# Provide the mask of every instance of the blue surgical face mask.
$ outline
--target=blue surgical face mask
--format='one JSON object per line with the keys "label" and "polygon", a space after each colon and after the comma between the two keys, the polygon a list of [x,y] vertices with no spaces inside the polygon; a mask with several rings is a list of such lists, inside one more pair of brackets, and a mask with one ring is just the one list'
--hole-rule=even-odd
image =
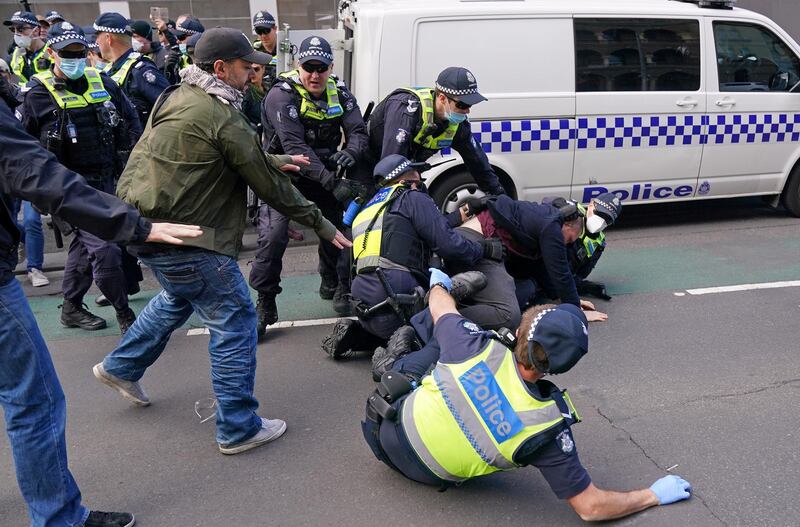
{"label": "blue surgical face mask", "polygon": [[[449,122],[453,124],[459,124],[463,122],[467,119],[467,114],[456,112],[448,109],[446,112],[446,116]],[[448,100],[448,107],[450,103]]]}
{"label": "blue surgical face mask", "polygon": [[179,45],[179,49],[182,54],[186,54],[187,52],[187,44],[184,43],[180,43]]}
{"label": "blue surgical face mask", "polygon": [[80,78],[84,73],[86,62],[86,58],[70,59],[62,58],[59,68],[68,78],[74,80]]}
{"label": "blue surgical face mask", "polygon": [[107,62],[101,60],[97,60],[95,61],[95,65],[94,67],[99,70],[102,70],[106,68],[108,64]]}

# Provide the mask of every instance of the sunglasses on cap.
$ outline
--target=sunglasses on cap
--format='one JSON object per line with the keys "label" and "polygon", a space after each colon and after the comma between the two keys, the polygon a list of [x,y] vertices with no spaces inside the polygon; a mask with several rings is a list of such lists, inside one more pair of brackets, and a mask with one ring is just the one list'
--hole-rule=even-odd
{"label": "sunglasses on cap", "polygon": [[305,71],[309,73],[315,73],[322,74],[329,70],[329,66],[321,63],[317,64],[312,64],[308,62],[301,64],[301,68]]}
{"label": "sunglasses on cap", "polygon": [[254,32],[258,35],[267,35],[271,33],[272,29],[271,27],[257,27]]}
{"label": "sunglasses on cap", "polygon": [[455,108],[462,110],[469,110],[471,107],[471,105],[466,104],[462,102],[449,97],[446,98],[451,101],[455,104]]}
{"label": "sunglasses on cap", "polygon": [[64,59],[75,59],[86,58],[89,51],[85,49],[83,50],[78,50],[74,51],[64,50],[57,51],[58,56]]}

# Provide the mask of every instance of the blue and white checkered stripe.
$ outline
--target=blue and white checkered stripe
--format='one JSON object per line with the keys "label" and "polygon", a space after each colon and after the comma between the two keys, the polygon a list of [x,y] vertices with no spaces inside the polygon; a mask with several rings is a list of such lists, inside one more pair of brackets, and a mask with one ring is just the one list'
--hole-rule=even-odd
{"label": "blue and white checkered stripe", "polygon": [[[590,116],[573,119],[550,119],[485,121],[472,123],[473,135],[487,153],[501,154],[506,153],[561,151],[569,150],[696,146],[700,145],[757,144],[791,142],[800,142],[800,114],[782,113],[756,114],[724,114],[704,115],[692,114],[604,117]],[[452,151],[446,148],[441,154],[446,155]]]}

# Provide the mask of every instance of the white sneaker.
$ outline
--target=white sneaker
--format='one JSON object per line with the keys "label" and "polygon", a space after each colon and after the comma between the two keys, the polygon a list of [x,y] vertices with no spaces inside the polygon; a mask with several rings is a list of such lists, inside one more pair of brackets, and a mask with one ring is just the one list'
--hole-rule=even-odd
{"label": "white sneaker", "polygon": [[278,419],[266,419],[261,417],[262,427],[257,434],[250,438],[239,443],[225,445],[219,444],[219,449],[221,453],[228,455],[237,454],[257,447],[277,439],[283,435],[287,428],[285,421]]}
{"label": "white sneaker", "polygon": [[50,283],[49,279],[47,278],[41,270],[34,268],[28,272],[28,277],[33,287],[41,287],[49,285]]}

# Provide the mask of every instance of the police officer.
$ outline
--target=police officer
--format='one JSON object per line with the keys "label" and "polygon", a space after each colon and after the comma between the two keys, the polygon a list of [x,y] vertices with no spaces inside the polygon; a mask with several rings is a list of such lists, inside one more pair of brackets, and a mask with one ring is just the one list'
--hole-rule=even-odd
{"label": "police officer", "polygon": [[253,18],[253,32],[257,35],[258,39],[254,44],[254,48],[272,55],[272,60],[267,66],[265,77],[265,82],[270,83],[276,79],[278,62],[277,53],[277,23],[273,15],[266,11],[257,11]]}
{"label": "police officer", "polygon": [[[568,245],[567,250],[568,260],[576,282],[576,287],[579,294],[593,295],[605,300],[611,299],[607,292],[604,284],[587,280],[588,276],[594,268],[605,250],[606,244],[604,229],[615,222],[621,212],[622,204],[618,196],[612,193],[604,193],[591,199],[588,206],[561,198],[556,198],[549,202],[558,208],[571,207],[577,207],[579,214],[584,217],[584,228],[578,240]],[[535,294],[535,289],[532,284],[524,283],[519,283],[517,289],[522,307],[527,302],[532,302],[534,298],[529,298],[525,295]],[[553,291],[545,275],[540,274],[540,285],[546,290]]]}
{"label": "police officer", "polygon": [[478,91],[476,79],[470,71],[461,67],[448,67],[439,74],[434,88],[401,88],[394,91],[376,106],[368,120],[370,162],[374,163],[390,154],[401,154],[413,161],[424,161],[434,154],[446,148],[452,148],[458,152],[481,190],[490,194],[497,195],[505,193],[482,147],[472,135],[468,115],[472,106],[486,100]]}
{"label": "police officer", "polygon": [[[422,307],[411,298],[416,289],[428,283],[428,265],[433,250],[447,263],[458,262],[467,270],[484,258],[502,260],[502,248],[499,240],[469,241],[453,230],[425,190],[419,171],[427,167],[426,163],[413,163],[399,154],[391,154],[376,164],[374,176],[379,190],[353,220],[353,268],[355,275],[352,285],[352,295],[359,321],[344,319],[337,322],[331,334],[323,343],[323,350],[335,359],[341,358],[357,343],[364,350],[375,340],[364,337],[362,329],[384,341]],[[461,298],[472,294],[481,287],[472,280],[484,278],[468,274],[460,276],[467,285],[459,287]],[[406,305],[392,305],[401,297]]]}
{"label": "police officer", "polygon": [[20,86],[24,86],[34,74],[49,70],[51,63],[50,57],[47,52],[39,21],[33,13],[26,11],[17,11],[7,20],[3,22],[14,34],[14,42],[16,46],[12,54],[10,68],[17,78]]}
{"label": "police officer", "polygon": [[[306,155],[311,165],[304,166],[294,183],[303,195],[318,206],[328,220],[342,227],[343,206],[362,190],[360,184],[337,177],[337,171],[352,168],[367,148],[366,130],[356,99],[342,82],[332,75],[333,54],[329,43],[321,37],[311,36],[302,41],[298,55],[299,68],[279,75],[262,103],[262,119],[265,148],[272,154]],[[263,334],[265,326],[274,323],[278,317],[275,298],[280,292],[281,261],[288,242],[288,219],[273,209],[262,205],[259,211],[258,227],[259,231],[258,249],[249,278],[250,285],[258,291],[259,332]],[[319,294],[324,299],[333,299],[335,312],[345,315],[350,313],[348,255],[321,240],[319,247],[319,269],[322,279]],[[344,147],[338,149],[344,138]]]}
{"label": "police officer", "polygon": [[366,418],[362,423],[363,434],[377,459],[409,478],[421,483],[447,488],[472,478],[531,465],[539,469],[558,498],[565,499],[583,520],[594,521],[622,517],[659,504],[664,505],[691,497],[691,485],[677,476],[669,475],[658,480],[650,488],[626,492],[609,492],[596,487],[580,461],[570,427],[581,420],[568,394],[542,377],[569,371],[589,349],[586,320],[580,309],[570,304],[539,306],[526,312],[515,339],[498,339],[496,334],[484,331],[460,315],[449,292],[450,280],[444,273],[434,272],[431,277],[430,304],[437,338],[442,344],[441,355],[431,374],[426,375],[416,387],[399,372],[387,372],[368,401]]}
{"label": "police officer", "polygon": [[118,13],[107,12],[100,15],[96,20],[93,27],[96,33],[96,42],[100,49],[103,59],[111,63],[105,72],[114,79],[133,104],[139,115],[140,122],[144,125],[156,100],[161,92],[170,84],[154,63],[139,53],[133,51],[131,37],[132,32],[126,18]]}
{"label": "police officer", "polygon": [[49,26],[48,27],[53,25],[57,23],[66,21],[65,17],[57,11],[53,10],[47,12],[44,16],[45,20]]}
{"label": "police officer", "polygon": [[193,63],[189,51],[189,38],[198,38],[205,30],[204,25],[193,15],[186,14],[178,17],[174,34],[176,43],[172,45],[169,53],[165,60],[164,70],[167,78],[172,85],[181,82],[179,71]]}
{"label": "police officer", "polygon": [[[113,194],[116,180],[130,151],[141,133],[141,127],[135,111],[120,89],[111,79],[92,68],[85,67],[88,44],[80,27],[65,22],[53,25],[48,35],[48,51],[54,62],[52,70],[34,75],[20,112],[22,122],[28,132],[36,137],[68,167],[84,176],[89,183],[99,190]],[[83,297],[90,287],[93,277],[101,291],[114,306],[121,331],[125,332],[136,318],[127,301],[127,282],[122,269],[122,249],[117,245],[106,242],[83,230],[77,230],[70,245],[65,268],[62,288],[64,297],[60,322],[65,326],[93,330],[106,328],[106,321],[83,308]]]}

